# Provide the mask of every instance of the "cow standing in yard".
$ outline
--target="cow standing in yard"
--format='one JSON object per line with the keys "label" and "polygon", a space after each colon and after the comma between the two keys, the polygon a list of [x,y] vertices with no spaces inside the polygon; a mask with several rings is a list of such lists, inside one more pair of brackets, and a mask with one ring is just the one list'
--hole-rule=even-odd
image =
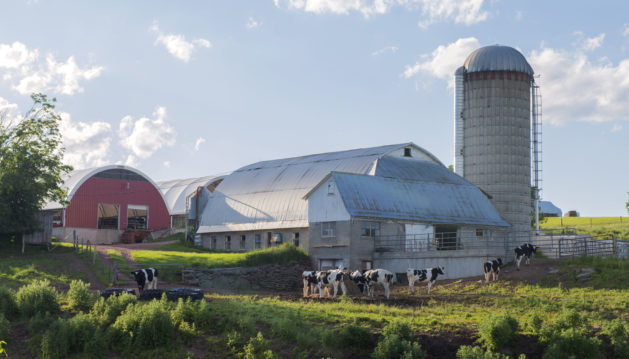
{"label": "cow standing in yard", "polygon": [[339,284],[344,295],[347,291],[343,280],[343,276],[346,271],[347,270],[339,268],[339,269],[332,270],[323,272],[319,272],[316,277],[317,277],[317,284],[320,296],[322,299],[324,295],[324,289],[328,289],[327,297],[329,297],[329,287],[333,287],[334,291],[333,298],[335,298],[338,292]]}
{"label": "cow standing in yard", "polygon": [[520,267],[520,263],[523,258],[525,259],[525,264],[530,264],[530,259],[539,247],[533,245],[529,243],[527,243],[515,248],[514,253],[515,251],[515,257],[516,267],[518,271]]}
{"label": "cow standing in yard", "polygon": [[364,273],[365,278],[368,286],[368,290],[369,296],[374,297],[374,288],[376,284],[380,284],[384,287],[385,293],[386,298],[389,299],[390,291],[390,286],[396,281],[394,274],[387,270],[383,269],[372,269],[374,270],[369,270]]}
{"label": "cow standing in yard", "polygon": [[494,276],[493,277],[493,281],[499,280],[498,279],[500,268],[503,263],[501,259],[502,258],[496,258],[498,259],[488,261],[483,264],[484,273],[485,277],[485,283],[488,283],[490,275]]}
{"label": "cow standing in yard", "polygon": [[153,268],[147,268],[141,269],[132,272],[137,283],[140,292],[144,291],[145,285],[147,289],[157,289],[157,279],[158,273],[157,269]]}
{"label": "cow standing in yard", "polygon": [[303,297],[307,297],[308,295],[313,294],[315,293],[315,289],[318,289],[317,282],[317,277],[320,272],[318,271],[304,271],[302,275],[303,283],[304,287],[303,288]]}
{"label": "cow standing in yard", "polygon": [[368,294],[369,292],[369,285],[366,278],[365,277],[358,269],[350,274],[350,279],[356,283],[361,293],[364,293],[366,288]]}
{"label": "cow standing in yard", "polygon": [[424,269],[420,270],[412,269],[411,268],[407,269],[407,276],[409,284],[410,292],[415,294],[414,286],[415,282],[428,282],[427,289],[428,287],[427,293],[431,293],[430,292],[432,285],[436,282],[438,275],[444,275],[445,267],[441,266],[442,267],[437,267]]}

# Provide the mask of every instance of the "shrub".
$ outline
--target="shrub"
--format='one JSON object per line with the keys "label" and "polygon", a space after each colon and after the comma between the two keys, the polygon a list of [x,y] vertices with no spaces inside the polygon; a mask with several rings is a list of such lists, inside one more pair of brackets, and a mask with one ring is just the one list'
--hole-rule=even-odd
{"label": "shrub", "polygon": [[563,311],[556,320],[553,326],[557,332],[559,331],[572,328],[575,329],[582,329],[587,326],[587,318],[581,315],[577,310],[573,309],[569,309]]}
{"label": "shrub", "polygon": [[59,319],[53,322],[46,331],[41,342],[42,358],[65,358],[69,355],[81,353],[86,354],[91,358],[104,358],[106,351],[105,343],[103,341],[96,323],[90,318],[81,313],[70,319]]}
{"label": "shrub", "polygon": [[415,342],[411,343],[410,341],[401,339],[398,335],[393,334],[379,341],[372,355],[373,359],[395,359],[399,358],[408,359],[424,359],[426,356],[419,344]]}
{"label": "shrub", "polygon": [[107,339],[109,344],[115,347],[133,351],[150,348],[162,347],[170,345],[173,341],[174,333],[174,327],[172,323],[168,309],[166,306],[167,302],[158,301],[154,301],[144,304],[129,305],[108,330]]}
{"label": "shrub", "polygon": [[0,340],[8,340],[10,332],[10,322],[5,318],[3,314],[0,313]]}
{"label": "shrub", "polygon": [[262,333],[259,331],[256,337],[251,337],[248,343],[243,347],[243,352],[240,356],[245,359],[274,359],[280,357],[271,351],[269,341],[264,339]]}
{"label": "shrub", "polygon": [[[509,359],[510,357],[506,355],[500,353],[496,353],[489,350],[485,352],[481,347],[475,346],[461,346],[458,350],[456,354],[456,359]],[[524,357],[522,354],[520,357]]]}
{"label": "shrub", "polygon": [[49,313],[43,314],[38,313],[30,319],[28,323],[28,330],[31,335],[34,336],[38,334],[43,333],[57,320],[57,316]]}
{"label": "shrub", "polygon": [[137,303],[137,297],[130,294],[124,293],[117,296],[111,296],[107,299],[100,297],[94,304],[89,315],[96,319],[96,320],[101,327],[107,327],[114,323],[120,314],[130,305]]}
{"label": "shrub", "polygon": [[599,357],[599,354],[601,343],[599,339],[595,337],[588,338],[577,329],[571,328],[562,331],[558,334],[553,335],[551,339],[548,347],[543,356],[544,359],[566,359],[575,358],[586,359],[590,358],[594,359]]}
{"label": "shrub", "polygon": [[370,331],[366,328],[353,324],[349,324],[340,329],[328,329],[323,332],[322,338],[324,346],[331,348],[345,348],[357,352],[371,351],[375,345],[373,337]]}
{"label": "shrub", "polygon": [[30,318],[38,313],[43,314],[47,313],[56,314],[60,312],[60,307],[58,301],[58,293],[50,284],[49,280],[41,280],[39,281],[35,281],[19,289],[16,296],[16,300],[19,310],[24,317]]}
{"label": "shrub", "polygon": [[67,293],[68,305],[69,303],[70,307],[81,311],[89,311],[94,304],[96,298],[94,293],[90,289],[90,283],[85,283],[79,280],[73,280],[70,285],[69,291]]}
{"label": "shrub", "polygon": [[480,341],[488,350],[497,350],[509,347],[515,343],[517,339],[518,323],[516,319],[506,313],[497,317],[493,315],[487,318],[480,324],[479,329]]}
{"label": "shrub", "polygon": [[392,335],[397,335],[400,339],[409,341],[412,339],[410,327],[407,322],[404,322],[399,320],[395,320],[390,322],[387,326],[384,327],[382,334],[385,338]]}
{"label": "shrub", "polygon": [[611,343],[615,353],[616,357],[621,358],[629,358],[629,343],[627,339],[628,334],[626,328],[620,320],[616,319],[611,322],[607,324],[605,328],[605,332],[610,338]]}
{"label": "shrub", "polygon": [[183,342],[188,343],[191,341],[199,334],[194,323],[190,324],[190,323],[185,321],[181,321],[178,325],[177,327],[177,331],[178,335],[183,341]]}
{"label": "shrub", "polygon": [[0,289],[0,315],[4,315],[8,319],[12,318],[18,313],[18,309],[15,292],[8,288],[2,286]]}

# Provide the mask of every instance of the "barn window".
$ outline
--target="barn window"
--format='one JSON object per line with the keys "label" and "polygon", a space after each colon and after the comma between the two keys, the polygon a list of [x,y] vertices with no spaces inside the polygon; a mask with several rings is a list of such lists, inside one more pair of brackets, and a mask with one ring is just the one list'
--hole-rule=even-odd
{"label": "barn window", "polygon": [[246,247],[246,235],[241,235],[240,245],[240,249],[245,249]]}
{"label": "barn window", "polygon": [[271,237],[271,245],[274,246],[281,245],[283,242],[283,237],[282,233],[273,233]]}
{"label": "barn window", "polygon": [[412,157],[412,155],[411,148],[409,147],[405,148],[404,149],[404,157]]}
{"label": "barn window", "polygon": [[211,249],[214,249],[214,251],[217,247],[217,240],[216,236],[212,236],[211,239]]}
{"label": "barn window", "polygon": [[231,236],[227,235],[229,236],[226,236],[225,243],[225,249],[231,249]]}
{"label": "barn window", "polygon": [[148,206],[140,205],[128,205],[127,212],[127,229],[147,229],[148,225]]}
{"label": "barn window", "polygon": [[294,234],[293,243],[296,247],[299,247],[299,238],[300,234],[299,232],[295,232]]}
{"label": "barn window", "polygon": [[371,270],[373,266],[373,262],[370,260],[362,260],[361,263],[361,269],[362,271]]}
{"label": "barn window", "polygon": [[446,225],[439,225],[435,227],[435,244],[438,250],[453,250],[460,249],[459,246],[457,232],[458,228],[456,226]]}
{"label": "barn window", "polygon": [[374,238],[379,237],[380,235],[380,223],[376,222],[363,221],[365,222],[361,222],[361,237]]}
{"label": "barn window", "polygon": [[476,229],[476,235],[477,239],[484,239],[484,234],[485,234],[483,229]]}
{"label": "barn window", "polygon": [[255,234],[255,249],[261,249],[261,234]]}
{"label": "barn window", "polygon": [[98,229],[118,229],[119,225],[119,206],[112,204],[98,204]]}
{"label": "barn window", "polygon": [[271,247],[271,242],[272,234],[271,232],[267,232],[267,248],[270,247]]}
{"label": "barn window", "polygon": [[55,227],[62,227],[63,225],[63,210],[61,209],[59,210],[54,210],[53,213],[53,217],[52,226]]}
{"label": "barn window", "polygon": [[321,233],[321,237],[324,238],[328,238],[335,237],[335,232],[336,222],[322,222]]}

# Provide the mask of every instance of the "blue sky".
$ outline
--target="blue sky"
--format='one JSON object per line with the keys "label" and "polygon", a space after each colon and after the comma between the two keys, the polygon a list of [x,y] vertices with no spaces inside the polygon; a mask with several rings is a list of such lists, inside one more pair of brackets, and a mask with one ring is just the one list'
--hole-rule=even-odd
{"label": "blue sky", "polygon": [[629,122],[629,6],[623,2],[589,2],[446,0],[349,0],[165,1],[114,1],[102,2],[26,0],[4,2],[0,25],[0,109],[5,119],[17,118],[29,108],[31,91],[41,91],[57,98],[66,150],[66,161],[77,169],[115,163],[133,165],[157,181],[226,173],[256,161],[396,143],[413,142],[435,154],[445,165],[453,164],[453,72],[475,48],[493,44],[509,45],[521,51],[534,68],[543,97],[543,197],[564,210],[577,210],[584,216],[625,216],[629,189]]}

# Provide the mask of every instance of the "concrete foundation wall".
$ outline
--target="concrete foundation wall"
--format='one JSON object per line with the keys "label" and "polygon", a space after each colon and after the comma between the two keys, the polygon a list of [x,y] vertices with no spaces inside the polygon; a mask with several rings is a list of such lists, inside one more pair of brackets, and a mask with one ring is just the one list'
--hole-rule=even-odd
{"label": "concrete foundation wall", "polygon": [[73,243],[74,232],[80,241],[86,242],[89,240],[91,244],[112,244],[118,242],[120,242],[123,231],[111,229],[99,229],[77,228],[71,228],[57,227],[53,228],[52,235],[60,241],[64,242]]}
{"label": "concrete foundation wall", "polygon": [[[285,229],[261,231],[232,232],[226,233],[210,233],[202,234],[201,239],[202,247],[210,249],[233,251],[251,251],[251,250],[268,248],[274,245],[269,243],[268,238],[268,233],[282,233],[283,243],[289,243],[294,244],[296,233],[299,233],[299,247],[307,251],[309,247],[309,230],[306,228],[295,228],[293,229]],[[261,236],[261,247],[256,249],[255,244],[256,234]],[[226,242],[228,235],[231,239],[231,248],[226,248]],[[216,246],[213,248],[213,238],[216,238]],[[244,247],[241,246],[242,235],[244,238]]]}

